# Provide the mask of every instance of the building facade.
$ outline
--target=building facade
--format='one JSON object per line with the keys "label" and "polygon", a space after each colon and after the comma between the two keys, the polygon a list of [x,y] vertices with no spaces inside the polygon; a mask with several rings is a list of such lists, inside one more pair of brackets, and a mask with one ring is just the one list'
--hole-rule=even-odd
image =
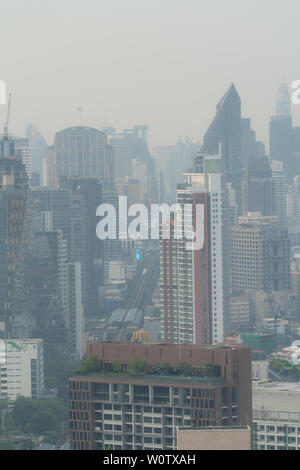
{"label": "building facade", "polygon": [[54,151],[56,176],[59,180],[60,176],[96,177],[104,179],[105,170],[104,166],[106,157],[106,134],[98,130],[87,127],[73,127],[56,133],[54,140]]}
{"label": "building facade", "polygon": [[290,282],[289,243],[287,229],[273,218],[263,217],[259,214],[250,214],[246,217],[239,218],[239,225],[233,226],[231,230],[232,236],[232,288],[237,289],[243,289],[249,292],[254,291],[278,291],[289,290]]}
{"label": "building facade", "polygon": [[300,450],[300,414],[299,410],[300,388],[297,383],[265,383],[253,387],[253,448],[259,450]]}
{"label": "building facade", "polygon": [[217,154],[221,144],[221,153],[227,182],[232,183],[232,187],[236,192],[236,200],[238,208],[238,215],[242,214],[242,159],[242,131],[241,108],[241,100],[233,83],[218,104],[216,114],[209,128],[204,136],[202,150],[211,154]]}
{"label": "building facade", "polygon": [[[160,255],[160,278],[162,335],[164,341],[171,342],[199,344],[214,344],[223,342],[224,332],[229,329],[229,287],[228,270],[229,264],[226,255],[229,251],[226,227],[226,198],[227,192],[223,181],[222,168],[222,161],[219,156],[201,155],[195,158],[193,172],[186,174],[187,183],[178,186],[177,195],[177,205],[185,210],[171,222],[170,239],[163,239],[164,224],[161,225]],[[187,249],[187,242],[185,238],[177,239],[177,230],[183,234],[188,225],[194,229],[199,225],[202,245],[194,250]]]}
{"label": "building facade", "polygon": [[[212,347],[163,344],[152,345],[121,343],[90,343],[88,347],[87,356],[97,358],[97,370],[87,375],[74,375],[70,380],[70,415],[71,449],[103,450],[109,448],[114,450],[177,449],[177,427],[250,425],[251,419],[251,382],[250,349],[243,347],[216,346]],[[137,358],[146,366],[143,373],[130,372]],[[118,364],[119,373],[113,372]]]}
{"label": "building facade", "polygon": [[14,401],[19,395],[31,399],[37,399],[42,396],[44,389],[44,358],[43,341],[40,339],[17,339],[15,340],[4,340],[5,347],[6,361],[1,361],[0,366],[0,398]]}

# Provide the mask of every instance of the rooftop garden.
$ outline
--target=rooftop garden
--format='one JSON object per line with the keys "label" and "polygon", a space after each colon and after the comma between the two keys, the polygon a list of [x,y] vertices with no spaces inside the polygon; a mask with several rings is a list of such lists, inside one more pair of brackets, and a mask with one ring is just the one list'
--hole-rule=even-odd
{"label": "rooftop garden", "polygon": [[77,369],[73,372],[73,375],[83,375],[93,373],[98,373],[110,375],[144,376],[146,375],[161,376],[180,376],[204,378],[221,378],[221,366],[209,364],[197,367],[192,367],[191,365],[184,363],[179,363],[175,365],[171,365],[166,363],[159,363],[155,365],[150,365],[144,360],[134,357],[124,371],[124,367],[120,361],[116,360],[112,362],[110,371],[103,370],[103,367],[100,361],[96,357],[82,361],[81,368]]}

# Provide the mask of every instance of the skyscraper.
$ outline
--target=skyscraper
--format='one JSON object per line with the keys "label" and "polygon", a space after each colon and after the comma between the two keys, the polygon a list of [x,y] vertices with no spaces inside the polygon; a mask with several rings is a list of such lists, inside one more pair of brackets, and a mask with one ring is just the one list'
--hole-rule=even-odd
{"label": "skyscraper", "polygon": [[28,139],[30,152],[31,152],[31,168],[32,174],[38,174],[39,176],[40,183],[42,183],[43,167],[43,158],[47,151],[47,144],[45,140],[38,130],[35,125],[30,125],[26,127],[26,138]]}
{"label": "skyscraper", "polygon": [[[17,274],[24,268],[21,253],[23,247],[25,222],[27,215],[28,183],[28,178],[20,155],[16,153],[14,142],[10,137],[5,136],[0,139],[0,251],[0,317],[1,329],[4,336],[8,333],[12,326],[14,314],[14,306],[16,302],[16,296],[21,296],[23,276],[17,290],[16,285]],[[24,301],[23,306],[23,310],[25,313],[26,306]]]}
{"label": "skyscraper", "polygon": [[296,173],[293,161],[292,136],[292,130],[291,103],[287,83],[282,83],[279,88],[276,106],[276,115],[271,118],[270,125],[270,159],[280,161],[283,163],[283,170],[290,181]]}
{"label": "skyscraper", "polygon": [[242,212],[242,142],[241,111],[241,100],[233,83],[227,91],[217,106],[217,111],[215,117],[207,131],[204,137],[203,146],[203,151],[212,154],[218,154],[221,143],[221,152],[224,168],[224,173],[228,182],[232,182],[232,187],[236,192],[236,198],[239,216]]}
{"label": "skyscraper", "polygon": [[176,183],[184,183],[184,173],[192,164],[193,158],[196,156],[197,144],[193,142],[190,138],[185,137],[185,140],[179,139],[176,145],[162,146],[154,148],[154,156],[157,169],[158,172],[162,172],[164,181],[164,192],[166,196],[166,199],[160,199],[171,203],[176,200]]}
{"label": "skyscraper", "polygon": [[243,289],[249,292],[254,291],[280,291],[289,290],[290,286],[290,275],[289,244],[287,228],[278,222],[277,218],[271,217],[262,217],[260,213],[249,213],[248,216],[239,218],[239,225],[232,227],[232,288],[237,289]]}
{"label": "skyscraper", "polygon": [[287,177],[283,170],[283,164],[281,161],[277,161],[273,160],[271,163],[272,173],[272,209],[272,215],[277,216],[282,223],[286,223],[287,211]]}
{"label": "skyscraper", "polygon": [[32,171],[32,156],[30,147],[29,143],[29,139],[21,137],[12,136],[11,138],[14,142],[14,146],[16,153],[20,155],[23,164],[24,164],[27,176],[30,180],[31,179]]}
{"label": "skyscraper", "polygon": [[85,327],[84,318],[84,313],[82,299],[81,267],[81,263],[79,262],[67,263],[67,286],[68,308],[67,323],[69,335],[70,347],[72,355],[77,359],[82,359],[83,355],[83,344]]}
{"label": "skyscraper", "polygon": [[246,182],[245,200],[246,212],[260,212],[264,216],[272,216],[272,172],[268,158],[265,156],[261,158],[251,158],[247,169]]}
{"label": "skyscraper", "polygon": [[[177,195],[177,205],[189,207],[188,211],[171,221],[171,237],[167,240],[161,237],[160,246],[161,291],[162,319],[162,335],[165,341],[169,342],[199,344],[213,344],[222,342],[225,334],[229,329],[229,278],[228,274],[229,264],[227,257],[229,253],[226,214],[226,202],[227,192],[222,173],[222,161],[219,155],[214,156],[201,154],[194,159],[194,166],[192,172],[186,174],[187,183],[178,186]],[[187,249],[185,239],[176,239],[175,223],[181,231],[186,222],[191,223],[194,228],[201,222],[196,217],[197,213],[196,208],[197,204],[201,207],[203,220],[204,240],[203,247],[194,251]],[[163,224],[160,231],[162,236]]]}
{"label": "skyscraper", "polygon": [[104,166],[105,162],[106,142],[106,135],[99,130],[87,127],[73,127],[56,133],[54,140],[55,163],[57,179],[61,176],[97,177],[103,180],[105,172]]}
{"label": "skyscraper", "polygon": [[68,188],[71,190],[71,212],[70,225],[69,256],[71,261],[81,261],[83,277],[83,298],[87,314],[96,314],[98,307],[98,294],[99,286],[103,284],[103,272],[98,269],[101,260],[103,256],[103,242],[98,239],[96,235],[96,230],[97,220],[96,213],[97,207],[102,203],[102,186],[98,178],[86,177],[61,177],[61,187]]}
{"label": "skyscraper", "polygon": [[122,178],[132,176],[132,160],[135,158],[146,160],[150,159],[150,155],[148,149],[148,126],[136,126],[132,129],[127,129],[120,133],[115,133],[115,129],[107,129],[108,141],[113,148],[114,158],[115,178]]}

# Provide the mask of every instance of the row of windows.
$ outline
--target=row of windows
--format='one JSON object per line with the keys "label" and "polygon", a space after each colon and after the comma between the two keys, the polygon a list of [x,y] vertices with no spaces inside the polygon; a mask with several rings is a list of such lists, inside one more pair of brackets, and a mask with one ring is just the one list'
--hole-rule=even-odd
{"label": "row of windows", "polygon": [[70,395],[69,393],[70,399],[77,400],[87,400],[87,402],[90,398],[89,392],[74,392],[70,391]]}
{"label": "row of windows", "polygon": [[70,384],[70,389],[73,390],[88,390],[88,383],[86,382],[71,381]]}
{"label": "row of windows", "polygon": [[89,410],[89,403],[87,402],[77,402],[71,401],[70,405],[70,409],[73,410]]}

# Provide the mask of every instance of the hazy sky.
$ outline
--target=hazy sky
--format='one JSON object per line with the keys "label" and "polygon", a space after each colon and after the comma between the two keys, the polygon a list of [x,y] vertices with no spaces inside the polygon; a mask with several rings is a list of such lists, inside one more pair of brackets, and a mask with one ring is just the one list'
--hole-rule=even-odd
{"label": "hazy sky", "polygon": [[[172,144],[181,136],[187,135],[195,139],[201,139],[215,112],[215,106],[231,82],[235,83],[242,99],[244,116],[252,118],[252,126],[257,132],[258,138],[268,143],[268,127],[270,114],[274,114],[277,89],[284,76],[288,83],[300,78],[300,4],[299,0],[93,0],[0,0],[0,80],[5,80],[13,96],[11,131],[23,136],[25,125],[30,122],[35,123],[51,145],[55,131],[80,123],[77,106],[84,106],[83,124],[101,128],[106,122],[120,129],[140,124],[150,125],[150,146]],[[294,123],[300,125],[300,106],[293,106]],[[1,128],[4,120],[5,106],[0,107]]]}

